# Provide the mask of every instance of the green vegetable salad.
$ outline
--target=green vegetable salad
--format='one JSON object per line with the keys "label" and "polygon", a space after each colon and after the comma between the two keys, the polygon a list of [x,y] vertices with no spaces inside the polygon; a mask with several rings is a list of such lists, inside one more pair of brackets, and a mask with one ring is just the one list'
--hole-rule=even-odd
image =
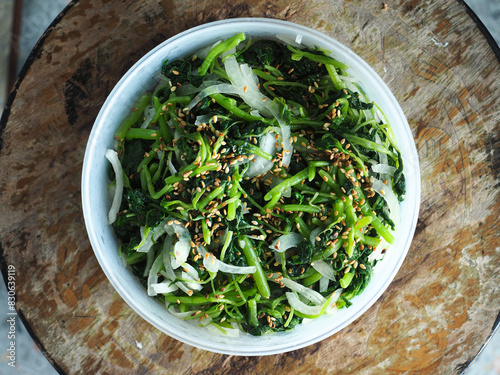
{"label": "green vegetable salad", "polygon": [[291,329],[305,319],[316,318],[350,306],[352,298],[362,292],[370,281],[374,266],[394,239],[395,228],[399,221],[399,202],[403,200],[405,189],[402,160],[392,130],[375,104],[367,101],[347,72],[347,66],[329,56],[328,51],[270,40],[253,40],[244,34],[238,34],[184,59],[164,62],[156,89],[144,95],[117,131],[115,149],[107,151],[106,156],[112,165],[110,190],[114,199],[108,217],[120,242],[120,253],[144,285],[148,294],[162,302],[173,315],[228,335],[235,335],[241,331],[256,335]]}

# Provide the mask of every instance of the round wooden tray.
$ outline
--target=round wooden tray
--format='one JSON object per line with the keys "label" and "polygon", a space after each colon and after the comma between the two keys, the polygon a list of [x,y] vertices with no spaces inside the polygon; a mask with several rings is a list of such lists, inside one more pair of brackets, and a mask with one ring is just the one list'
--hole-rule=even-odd
{"label": "round wooden tray", "polygon": [[[3,173],[0,183],[0,243],[2,271],[5,277],[9,265],[15,266],[17,312],[48,359],[60,373],[245,374],[289,373],[296,374],[351,373],[373,374],[407,373],[460,373],[468,366],[498,323],[500,300],[499,250],[498,243],[499,181],[500,51],[475,17],[460,0],[406,0],[388,2],[297,0],[258,1],[254,0],[128,0],[116,1],[81,0],[70,4],[41,38],[20,75],[1,120],[0,169]],[[417,144],[421,162],[422,194],[420,217],[412,247],[395,280],[375,305],[351,325],[330,338],[309,347],[281,355],[257,357],[235,357],[203,351],[178,342],[149,325],[125,304],[102,273],[86,236],[80,201],[80,176],[86,140],[102,103],[119,78],[146,52],[169,37],[196,25],[220,19],[249,16],[276,18],[292,21],[319,30],[345,44],[370,64],[387,83],[404,110]]]}

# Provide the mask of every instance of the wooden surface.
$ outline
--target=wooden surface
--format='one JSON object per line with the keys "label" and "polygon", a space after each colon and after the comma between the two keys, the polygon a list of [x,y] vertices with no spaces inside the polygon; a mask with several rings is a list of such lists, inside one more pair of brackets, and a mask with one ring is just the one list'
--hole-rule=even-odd
{"label": "wooden surface", "polygon": [[[43,36],[21,74],[1,121],[0,168],[0,245],[3,275],[10,264],[16,267],[17,311],[44,353],[60,373],[110,374],[114,373],[167,374],[327,374],[461,373],[486,341],[498,319],[500,303],[499,246],[499,201],[500,65],[493,49],[462,3],[454,0],[407,0],[381,2],[300,0],[255,1],[251,0],[80,0],[66,9]],[[189,347],[159,332],[133,312],[114,290],[100,269],[86,236],[80,201],[80,176],[86,140],[100,107],[117,80],[147,51],[169,37],[189,27],[219,19],[243,16],[271,17],[293,21],[323,31],[355,51],[373,67],[391,88],[408,118],[420,154],[422,189],[420,218],[412,247],[393,283],[374,306],[353,324],[321,343],[283,355],[252,358],[215,354]]]}

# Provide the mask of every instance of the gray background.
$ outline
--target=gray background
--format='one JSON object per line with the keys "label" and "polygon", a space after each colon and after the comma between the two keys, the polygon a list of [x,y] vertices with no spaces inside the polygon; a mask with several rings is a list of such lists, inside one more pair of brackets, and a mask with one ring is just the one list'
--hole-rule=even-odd
{"label": "gray background", "polygon": [[[0,374],[34,374],[51,375],[57,373],[38,349],[18,318],[16,328],[16,369],[8,366],[7,349],[8,319],[7,291],[2,280],[0,287]],[[68,4],[70,0],[23,0],[23,6],[20,31],[17,36],[19,43],[19,58],[16,71],[19,72],[31,50],[43,32],[64,7]],[[8,61],[12,36],[13,12],[15,0],[0,0],[0,110],[3,110],[7,98],[8,72]],[[466,371],[466,375],[500,375],[500,333],[497,332],[470,368]],[[500,46],[500,0],[467,0],[465,1],[482,21]]]}

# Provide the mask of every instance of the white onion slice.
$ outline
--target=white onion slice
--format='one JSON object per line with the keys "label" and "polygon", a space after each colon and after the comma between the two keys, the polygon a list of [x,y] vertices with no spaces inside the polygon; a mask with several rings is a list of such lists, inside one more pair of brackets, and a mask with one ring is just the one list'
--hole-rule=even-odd
{"label": "white onion slice", "polygon": [[232,84],[222,83],[214,86],[210,86],[203,90],[198,94],[192,100],[187,107],[190,110],[195,106],[203,99],[208,96],[217,93],[232,94],[236,94],[239,92]]}
{"label": "white onion slice", "polygon": [[174,284],[171,283],[171,281],[162,281],[164,282],[151,284],[151,286],[157,294],[170,293],[175,291],[179,288]]}
{"label": "white onion slice", "polygon": [[389,175],[390,176],[392,177],[394,174],[396,170],[396,168],[392,166],[390,166],[386,164],[376,164],[371,166],[371,170],[376,173]]}
{"label": "white onion slice", "polygon": [[165,225],[165,221],[162,223],[154,228],[152,228],[154,233],[153,234],[152,239],[154,243],[157,243],[159,238],[166,233]]}
{"label": "white onion slice", "polygon": [[302,302],[295,293],[290,292],[286,292],[285,294],[290,305],[293,308],[299,312],[308,315],[316,315],[320,314],[323,307],[323,305],[309,306]]}
{"label": "white onion slice", "polygon": [[304,239],[302,235],[298,233],[291,233],[282,235],[273,241],[269,247],[272,250],[280,253],[285,251],[290,248],[295,247]]}
{"label": "white onion slice", "polygon": [[119,211],[122,199],[123,189],[123,170],[116,151],[107,148],[105,156],[111,164],[115,174],[116,181],[113,199],[112,202],[111,207],[108,213],[108,220],[109,224],[113,224],[115,222],[117,214]]}
{"label": "white onion slice", "polygon": [[176,317],[180,319],[183,319],[189,317],[193,314],[193,311],[180,312],[176,310],[176,308],[172,305],[169,306],[169,302],[166,302],[166,304],[168,308],[169,313]]}
{"label": "white onion slice", "polygon": [[256,272],[256,267],[254,266],[236,266],[225,263],[219,260],[217,260],[217,261],[219,265],[219,271],[234,274],[252,274]]}
{"label": "white onion slice", "polygon": [[191,296],[193,293],[193,288],[191,288],[187,286],[182,282],[178,281],[179,282],[175,282],[175,285],[181,290],[189,296]]}
{"label": "white onion slice", "polygon": [[317,305],[319,304],[323,304],[327,301],[321,294],[298,283],[290,279],[284,277],[279,281],[291,290],[296,292],[310,301]]}
{"label": "white onion slice", "polygon": [[174,255],[172,259],[171,265],[174,270],[178,268],[181,265],[186,262],[189,255],[190,248],[190,242],[185,240],[186,239],[181,238],[180,240],[175,243],[173,251]]}
{"label": "white onion slice", "polygon": [[[267,173],[274,165],[272,162],[265,159],[255,154],[255,158],[251,161],[248,169],[245,174],[245,177],[253,178],[253,177]],[[272,156],[275,156],[276,152],[275,141],[276,143],[275,137],[270,133],[268,133],[262,137],[259,148],[263,151]]]}
{"label": "white onion slice", "polygon": [[191,278],[191,276],[187,273],[183,271],[182,273],[181,271],[180,278],[182,278],[184,280],[192,280],[193,282],[188,281],[183,281],[182,283],[188,288],[192,290],[200,290],[203,288],[201,284],[199,283],[194,282],[195,281],[195,280]]}
{"label": "white onion slice", "polygon": [[168,159],[168,168],[171,174],[174,175],[177,173],[177,170],[173,164],[171,158],[172,160],[172,155],[170,155]]}
{"label": "white onion slice", "polygon": [[157,293],[152,286],[152,284],[154,284],[158,283],[158,274],[163,265],[163,258],[162,254],[159,254],[156,258],[151,267],[148,278],[147,283],[147,288],[148,296],[155,296],[158,294]]}
{"label": "white onion slice", "polygon": [[385,184],[381,181],[371,176],[371,186],[373,189],[375,191],[385,199],[388,205],[391,214],[391,218],[396,226],[400,223],[400,209],[399,202],[392,189],[391,186]]}
{"label": "white onion slice", "polygon": [[195,125],[208,124],[209,122],[213,117],[213,115],[207,114],[203,115],[200,115],[196,117],[195,121]]}
{"label": "white onion slice", "polygon": [[[382,152],[378,152],[379,159],[379,163],[381,164],[388,165],[388,155]],[[378,134],[376,134],[375,137],[375,142],[380,145],[385,147],[382,142]]]}
{"label": "white onion slice", "polygon": [[312,245],[315,245],[316,243],[316,237],[322,230],[322,228],[318,227],[314,229],[313,229],[310,234],[310,238],[309,239]]}
{"label": "white onion slice", "polygon": [[[289,37],[291,36],[280,34],[276,34],[276,38],[283,42],[285,43],[283,44],[288,44],[296,48],[303,48],[302,41],[301,39],[300,41],[300,45],[297,41],[296,43],[297,36],[294,38]],[[310,46],[308,47],[313,47],[311,46]]]}
{"label": "white onion slice", "polygon": [[273,107],[271,109],[274,116],[277,120],[279,125],[280,125],[281,137],[283,145],[283,150],[282,163],[284,167],[288,167],[291,160],[291,157],[293,153],[293,147],[290,141],[291,133],[289,125],[285,123],[280,114],[277,108]]}
{"label": "white onion slice", "polygon": [[197,270],[192,266],[188,263],[187,262],[181,265],[185,273],[186,272],[193,280],[197,280],[199,279],[199,275]]}
{"label": "white onion slice", "polygon": [[138,252],[145,252],[145,253],[149,252],[154,244],[153,239],[153,231],[151,228],[147,227],[142,227],[140,228],[141,236],[141,242],[135,247],[133,248]]}
{"label": "white onion slice", "polygon": [[176,93],[181,96],[195,94],[193,93],[198,93],[205,89],[209,87],[214,86],[221,84],[221,81],[213,80],[205,80],[201,85],[197,87],[191,84],[184,84],[176,89]]}
{"label": "white onion slice", "polygon": [[339,288],[332,294],[328,300],[328,305],[326,309],[326,314],[331,314],[337,311],[338,310],[336,304],[342,293],[343,289],[341,288]]}
{"label": "white onion slice", "polygon": [[335,281],[336,279],[334,273],[333,267],[323,260],[314,261],[312,265],[313,268],[324,277],[328,278],[330,280]]}
{"label": "white onion slice", "polygon": [[328,287],[330,280],[327,278],[323,276],[322,276],[319,281],[319,290],[321,293],[325,292],[328,288]]}
{"label": "white onion slice", "polygon": [[258,110],[260,114],[270,118],[273,114],[271,108],[275,106],[278,111],[277,104],[260,92],[257,86],[257,77],[249,67],[248,64],[239,64],[237,61],[235,55],[229,56],[224,60],[224,66],[229,79],[241,99],[252,108]]}
{"label": "white onion slice", "polygon": [[225,263],[216,258],[212,253],[208,253],[201,245],[198,249],[200,254],[203,258],[203,263],[206,269],[212,272],[217,272],[219,271],[234,274],[252,274],[256,272],[256,266],[246,266],[244,267],[240,266],[236,266]]}
{"label": "white onion slice", "polygon": [[[189,255],[191,238],[188,230],[184,226],[180,224],[173,223],[170,225],[165,225],[165,228],[169,236],[174,236],[175,233],[179,239],[175,244],[173,250],[173,256],[171,263],[173,269],[177,269],[181,264],[185,263]],[[168,219],[167,218],[167,222],[172,220]]]}
{"label": "white onion slice", "polygon": [[374,251],[370,254],[369,253],[368,260],[369,262],[373,262],[375,260],[381,260],[384,256],[385,255],[381,253],[384,249],[388,249],[390,245],[386,240],[382,238],[380,243],[379,243]]}
{"label": "white onion slice", "polygon": [[154,117],[156,113],[155,107],[151,105],[148,105],[145,109],[144,111],[145,115],[145,119],[141,125],[140,127],[143,128],[147,128],[149,124]]}
{"label": "white onion slice", "polygon": [[153,251],[149,251],[147,254],[147,261],[146,266],[143,273],[143,277],[147,277],[154,261],[154,257],[155,255]]}
{"label": "white onion slice", "polygon": [[173,249],[172,238],[168,237],[165,240],[162,252],[162,258],[165,269],[162,273],[163,276],[172,281],[176,278],[174,271],[171,265],[173,256],[172,257],[171,253]]}

